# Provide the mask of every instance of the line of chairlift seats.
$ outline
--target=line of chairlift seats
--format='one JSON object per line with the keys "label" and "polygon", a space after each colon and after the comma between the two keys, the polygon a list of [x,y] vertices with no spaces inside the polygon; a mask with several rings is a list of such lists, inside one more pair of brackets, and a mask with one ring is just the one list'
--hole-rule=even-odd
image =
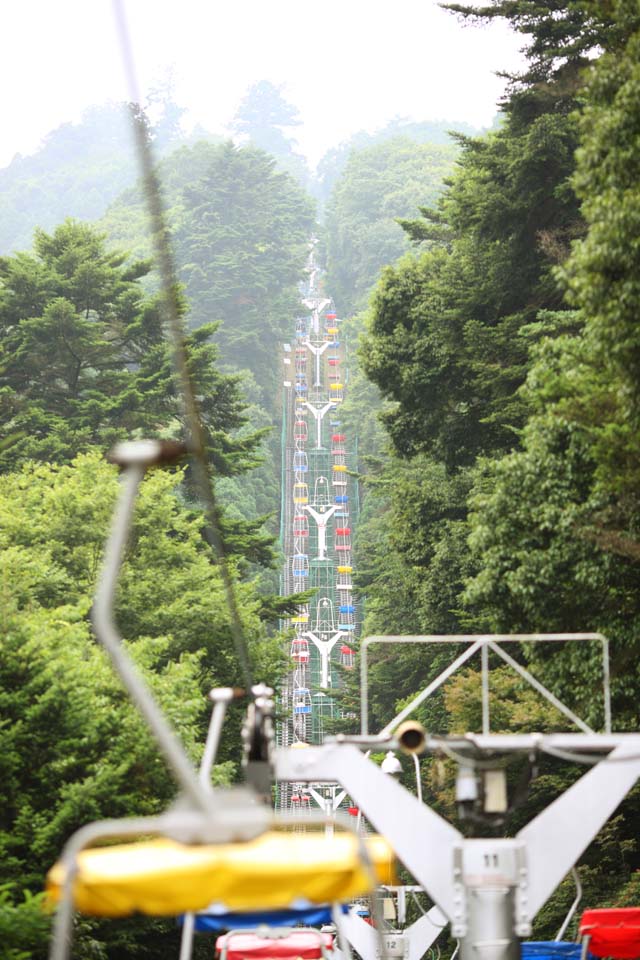
{"label": "line of chairlift seats", "polygon": [[[610,958],[614,960],[632,960],[640,955],[640,908],[614,908],[584,911],[579,924],[578,942],[558,941],[524,941],[521,945],[521,960],[578,960],[582,958]],[[303,960],[326,960],[327,951],[334,951],[334,938],[330,933],[295,930],[288,936],[269,939],[255,933],[220,937],[215,941],[220,960],[246,960],[250,958],[272,958],[276,960],[299,957]],[[309,797],[303,793],[291,796],[291,809],[300,813],[309,808]],[[365,907],[356,905],[355,913],[375,928],[375,922]]]}
{"label": "line of chairlift seats", "polygon": [[[561,941],[525,941],[521,943],[521,960],[591,960],[595,958],[610,958],[614,960],[633,960],[640,956],[640,908],[607,908],[584,911],[579,923],[577,942]],[[276,960],[297,957],[301,960],[327,960],[328,953],[335,948],[334,935],[326,930],[326,926],[333,919],[328,913],[322,916],[318,913],[312,921],[319,927],[323,924],[324,930],[294,929],[284,937],[270,931],[250,932],[240,929],[216,939],[216,950],[220,960],[247,960],[269,958]],[[300,815],[311,811],[311,799],[305,790],[290,797],[291,811]],[[375,927],[376,923],[366,906],[356,903],[352,909],[365,922]],[[220,930],[219,926],[199,928],[206,930]]]}
{"label": "line of chairlift seats", "polygon": [[[346,441],[346,434],[336,432],[331,435],[332,448],[331,453],[336,460],[333,465],[333,475],[346,473],[346,449],[342,446]],[[298,366],[296,392],[299,396],[308,392],[305,367],[308,359],[306,347],[298,346],[295,351]],[[311,713],[312,708],[309,688],[299,687],[294,691],[294,715],[302,716]],[[310,650],[307,638],[296,637],[292,640],[291,657],[297,664],[306,665],[310,659]],[[298,406],[295,411],[294,440],[305,443],[308,439],[308,431],[306,419],[308,412],[305,406]],[[355,613],[354,604],[341,603],[338,608],[343,620],[338,625],[338,629],[347,632],[355,630],[355,624],[350,621]],[[292,559],[293,576],[304,579],[309,576],[308,555],[298,552]],[[340,552],[350,551],[348,540],[352,528],[344,526],[335,528],[335,549]],[[293,531],[296,538],[309,536],[308,518],[306,514],[295,514]],[[329,376],[332,400],[342,399],[339,395],[344,387],[339,372],[331,369]],[[305,450],[294,450],[293,468],[297,474],[308,472],[308,460]],[[308,485],[298,479],[294,485],[294,503],[302,505],[308,503]],[[355,652],[347,645],[343,643],[340,647],[341,664],[349,670],[355,663]],[[348,519],[347,505],[350,497],[342,492],[334,497],[334,503],[345,507],[344,511],[336,511],[334,515],[337,520]],[[351,589],[351,584],[346,581],[353,568],[347,564],[338,566],[338,572],[343,582],[337,584],[338,589]],[[291,618],[291,622],[299,626],[309,622],[309,613],[301,613]],[[340,354],[328,355],[327,362],[334,369],[340,365]],[[331,325],[327,327],[327,334],[335,337],[338,333],[338,327]],[[346,479],[334,477],[333,486],[346,486]],[[342,424],[338,420],[331,420],[329,425],[335,429]],[[327,314],[326,318],[329,323],[336,320],[336,314]]]}

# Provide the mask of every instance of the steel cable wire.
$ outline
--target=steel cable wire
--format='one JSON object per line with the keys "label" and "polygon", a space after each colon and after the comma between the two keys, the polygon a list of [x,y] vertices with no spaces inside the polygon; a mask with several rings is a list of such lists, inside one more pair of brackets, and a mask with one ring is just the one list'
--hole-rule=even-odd
{"label": "steel cable wire", "polygon": [[242,673],[245,686],[249,690],[253,683],[249,650],[240,615],[234,580],[230,568],[220,522],[220,511],[214,491],[214,480],[206,449],[206,432],[201,416],[189,367],[187,346],[179,297],[179,285],[170,243],[168,229],[145,116],[139,95],[132,47],[124,9],[123,0],[112,0],[116,25],[130,99],[130,112],[134,134],[136,152],[142,173],[144,195],[151,224],[152,238],[160,276],[162,304],[170,336],[173,365],[179,393],[182,401],[188,449],[191,456],[195,486],[202,504],[205,518],[204,537],[214,553],[223,583],[234,647]]}

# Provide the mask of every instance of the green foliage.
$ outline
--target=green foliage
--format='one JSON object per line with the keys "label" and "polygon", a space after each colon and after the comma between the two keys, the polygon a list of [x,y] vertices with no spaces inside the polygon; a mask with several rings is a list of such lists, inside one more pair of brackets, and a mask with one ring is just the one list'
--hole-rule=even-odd
{"label": "green foliage", "polygon": [[268,388],[268,396],[275,395],[277,352],[273,346],[287,335],[287,318],[294,313],[297,293],[295,285],[301,275],[307,240],[313,225],[312,204],[288,175],[277,171],[273,160],[253,147],[239,149],[228,143],[216,148],[209,148],[206,167],[202,175],[186,186],[180,198],[181,215],[174,236],[176,254],[191,306],[190,324],[197,326],[211,318],[223,320],[218,336],[223,359],[237,368],[249,367],[260,385]]}
{"label": "green foliage", "polygon": [[[95,454],[86,454],[69,466],[31,465],[0,478],[0,603],[4,628],[0,673],[0,699],[2,714],[0,762],[5,801],[0,821],[0,856],[3,877],[30,891],[41,889],[44,872],[58,856],[63,842],[79,825],[101,817],[151,813],[169,804],[175,790],[157,750],[113,673],[110,663],[90,635],[87,614],[118,484],[116,470]],[[238,676],[220,576],[201,535],[201,518],[180,504],[174,492],[182,476],[155,471],[143,484],[117,602],[117,618],[130,652],[195,761],[199,760],[207,717],[205,693],[214,685],[234,685]],[[245,630],[251,641],[260,675],[274,681],[281,670],[277,643],[267,640],[260,618],[261,604],[251,584],[236,583]],[[226,782],[240,758],[237,725],[232,722],[221,745],[219,773]],[[139,942],[139,925],[130,934]],[[107,927],[97,938],[111,935]]]}
{"label": "green foliage", "polygon": [[562,303],[551,276],[557,252],[577,230],[577,204],[568,186],[576,137],[574,121],[561,109],[552,115],[544,113],[522,130],[519,122],[509,118],[502,128],[480,140],[464,140],[459,170],[439,204],[434,220],[447,226],[450,234],[419,256],[408,255],[394,267],[386,269],[374,296],[369,331],[361,351],[365,372],[396,405],[384,415],[395,448],[405,456],[429,449],[452,468],[468,464],[480,453],[511,446],[515,429],[524,422],[525,407],[513,393],[527,374],[528,345],[521,332],[541,308],[554,309]]}
{"label": "green foliage", "polygon": [[640,407],[637,319],[638,288],[640,194],[637,181],[638,165],[636,155],[640,138],[640,115],[636,106],[640,88],[638,53],[640,49],[640,15],[623,56],[610,54],[601,58],[588,89],[588,102],[581,120],[582,143],[574,182],[590,229],[583,241],[576,245],[563,273],[572,303],[581,310],[585,320],[585,342],[581,372],[584,383],[572,387],[573,400],[562,400],[563,410],[571,402],[573,409],[567,411],[588,427],[595,448],[596,482],[603,495],[613,494],[615,500],[607,525],[622,534],[635,532],[638,507],[637,484],[640,455],[637,438]]}
{"label": "green foliage", "polygon": [[365,307],[370,288],[382,267],[399,257],[408,246],[408,241],[396,223],[397,218],[410,217],[420,204],[434,203],[441,190],[444,177],[451,171],[456,152],[454,145],[417,144],[406,137],[397,137],[351,153],[341,176],[334,188],[326,213],[328,287],[344,315]]}
{"label": "green foliage", "polygon": [[[89,221],[98,220],[116,197],[135,182],[138,170],[126,105],[122,103],[109,103],[87,109],[78,123],[65,123],[48,134],[37,151],[28,156],[16,155],[8,166],[0,171],[0,254],[29,248],[36,226],[48,231],[68,217]],[[184,110],[175,103],[171,82],[164,81],[151,91],[145,105],[152,117],[152,135],[156,152],[163,154],[185,139],[180,127],[180,119]]]}
{"label": "green foliage", "polygon": [[[278,171],[274,160],[252,146],[237,148],[230,142],[216,146],[202,143],[176,151],[159,166],[180,280],[184,283],[189,305],[188,325],[193,328],[220,320],[215,339],[221,350],[221,360],[235,371],[249,369],[251,378],[264,393],[255,397],[258,403],[270,411],[275,402],[279,360],[274,345],[287,337],[289,319],[297,310],[298,294],[296,286],[306,257],[306,243],[314,224],[313,204],[289,175]],[[103,223],[112,238],[145,254],[145,247],[139,244],[145,217],[143,197],[137,188],[124,195],[110,210]]]}
{"label": "green foliage", "polygon": [[384,127],[371,133],[367,131],[358,131],[347,140],[329,148],[318,164],[316,171],[315,181],[311,186],[322,207],[326,204],[338,180],[342,175],[352,153],[357,152],[389,140],[400,138],[419,144],[429,144],[439,146],[451,146],[451,130],[471,136],[480,132],[464,121],[411,121],[404,117],[396,116]]}
{"label": "green foliage", "polygon": [[87,109],[80,124],[64,124],[49,134],[36,154],[25,157],[17,155],[8,167],[0,171],[0,251],[6,253],[29,246],[36,224],[48,231],[68,216],[84,219],[94,219],[100,216],[109,204],[135,177],[135,166],[131,139],[124,110],[120,103]]}
{"label": "green foliage", "polygon": [[[68,220],[51,235],[37,230],[34,254],[20,254],[0,260],[0,417],[5,433],[16,440],[0,452],[0,462],[6,470],[28,458],[66,460],[81,450],[98,445],[104,448],[138,430],[150,435],[175,435],[180,429],[180,406],[175,394],[169,348],[165,340],[159,301],[144,296],[137,279],[148,271],[147,263],[126,264],[125,254],[106,252],[104,238],[90,227]],[[218,470],[229,475],[254,464],[259,435],[251,433],[233,439],[231,433],[245,425],[237,378],[221,375],[215,367],[216,351],[210,340],[215,328],[209,325],[194,332],[189,340],[190,362],[202,400],[201,407],[210,436],[212,457]]]}
{"label": "green foliage", "polygon": [[284,99],[281,86],[277,86],[265,79],[251,86],[238,108],[231,125],[233,132],[275,158],[281,168],[296,178],[304,186],[310,177],[304,157],[295,150],[296,144],[290,133],[293,127],[299,126],[302,122],[295,107]]}
{"label": "green foliage", "polygon": [[15,901],[13,891],[14,884],[4,882],[0,887],[0,947],[2,960],[32,960],[34,950],[41,949],[49,935],[50,919],[44,910],[44,894],[32,894],[27,890],[23,891],[19,900]]}
{"label": "green foliage", "polygon": [[[483,6],[447,2],[440,4],[443,8],[457,13],[464,19],[470,18],[484,21],[500,18],[507,20],[511,27],[529,38],[529,43],[525,49],[529,63],[525,75],[512,79],[526,85],[556,77],[567,64],[587,62],[588,56],[604,46],[611,50],[620,43],[637,13],[636,4],[627,0],[524,0],[492,0]],[[515,92],[512,87],[512,99]]]}
{"label": "green foliage", "polygon": [[[637,326],[631,304],[637,304],[637,220],[640,201],[633,176],[633,144],[637,134],[637,33],[633,33],[626,49],[600,58],[586,91],[586,105],[580,123],[582,142],[575,179],[589,231],[576,245],[560,275],[568,285],[571,302],[580,309],[581,328],[542,342],[535,352],[525,391],[532,414],[523,433],[522,449],[486,467],[475,489],[471,544],[482,568],[467,589],[467,601],[488,624],[508,629],[600,629],[614,640],[614,700],[619,724],[637,726],[636,685],[627,668],[637,658],[638,512],[638,474],[636,392]],[[566,654],[553,669],[568,690],[571,679],[587,687],[598,666],[588,657]]]}

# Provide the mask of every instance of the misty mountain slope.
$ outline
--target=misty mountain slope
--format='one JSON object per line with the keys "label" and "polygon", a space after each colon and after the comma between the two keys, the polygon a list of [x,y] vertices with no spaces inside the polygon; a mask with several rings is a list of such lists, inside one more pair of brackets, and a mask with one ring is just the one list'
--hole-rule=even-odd
{"label": "misty mountain slope", "polygon": [[410,241],[398,223],[398,219],[411,219],[417,216],[421,207],[434,204],[444,187],[445,179],[452,174],[459,149],[455,143],[417,143],[404,135],[350,152],[344,169],[336,182],[326,208],[325,225],[327,252],[328,282],[343,315],[352,314],[366,306],[371,289],[383,267],[392,263],[410,248]]}
{"label": "misty mountain slope", "polygon": [[[79,123],[64,123],[46,136],[38,150],[29,156],[16,155],[8,166],[0,170],[0,255],[30,248],[35,227],[51,230],[68,217],[86,221],[94,221],[102,217],[109,206],[124,190],[134,184],[138,175],[138,166],[132,142],[132,132],[124,104],[109,103],[87,109]],[[168,98],[154,105],[154,120],[152,131],[156,152],[162,155],[187,141],[180,127],[180,117],[184,110]]]}

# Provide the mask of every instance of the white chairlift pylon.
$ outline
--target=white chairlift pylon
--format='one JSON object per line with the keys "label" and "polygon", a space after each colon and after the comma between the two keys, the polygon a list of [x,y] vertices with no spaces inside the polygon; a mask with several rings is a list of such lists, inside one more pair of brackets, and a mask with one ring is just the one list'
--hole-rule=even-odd
{"label": "white chairlift pylon", "polygon": [[331,652],[338,640],[343,639],[347,636],[344,632],[338,631],[331,636],[328,640],[324,640],[319,637],[312,631],[306,631],[301,635],[310,640],[319,652],[321,668],[321,686],[328,689],[330,685],[330,658]]}
{"label": "white chairlift pylon", "polygon": [[327,559],[327,526],[328,522],[337,510],[339,505],[334,504],[323,512],[318,512],[310,504],[303,507],[312,517],[317,525],[318,535],[318,553],[315,559],[322,560]]}
{"label": "white chairlift pylon", "polygon": [[[384,938],[387,956],[396,957],[400,956],[407,960],[420,960],[435,941],[448,921],[440,909],[435,905],[411,925],[400,932],[390,931],[381,933]],[[363,960],[379,960],[381,952],[378,931],[353,910],[339,919],[342,930],[348,940]]]}
{"label": "white chairlift pylon", "polygon": [[[308,339],[302,343],[314,354],[315,360],[315,381],[313,385],[315,387],[321,387],[320,366],[320,358],[326,349],[330,346],[334,345],[332,341],[329,340],[325,341],[318,345],[312,343]],[[316,327],[315,332],[318,332]]]}
{"label": "white chairlift pylon", "polygon": [[332,302],[329,298],[319,297],[308,297],[303,298],[302,302],[308,309],[312,311],[312,326],[315,333],[317,333],[319,329],[319,315],[322,310]]}
{"label": "white chairlift pylon", "polygon": [[[611,733],[608,640],[596,633],[405,637],[368,637],[361,643],[362,693],[362,734],[351,741],[345,736],[320,746],[310,746],[303,756],[287,750],[276,750],[276,775],[281,780],[340,783],[374,828],[392,844],[399,859],[450,922],[452,935],[460,940],[460,960],[519,960],[521,938],[530,936],[533,919],[640,776],[640,733]],[[502,770],[509,757],[545,754],[593,764],[592,768],[512,837],[467,837],[361,753],[362,748],[376,749],[395,740],[398,747],[416,755],[423,752],[439,753],[448,745],[458,764],[458,778],[465,790],[458,802],[472,802],[490,761]],[[491,651],[506,662],[580,729],[579,733],[492,734],[488,729],[481,734],[430,736],[415,723],[409,730],[414,742],[401,736],[398,724],[476,653]],[[373,642],[468,644],[466,649],[426,687],[378,734],[370,736],[367,731],[366,647]],[[603,649],[604,733],[595,733],[519,663],[501,648],[504,643],[598,641]],[[506,811],[509,807],[505,796],[491,812]],[[488,708],[488,683],[483,685],[483,714]],[[354,938],[367,936],[354,923]],[[487,657],[483,657],[483,671],[488,672]],[[365,952],[355,943],[357,951],[367,960]],[[469,792],[469,772],[474,782]]]}
{"label": "white chairlift pylon", "polygon": [[316,422],[316,449],[322,449],[322,438],[321,434],[322,426],[322,421],[327,412],[333,407],[333,401],[329,400],[322,407],[315,407],[310,401],[305,401],[304,406],[310,410]]}

